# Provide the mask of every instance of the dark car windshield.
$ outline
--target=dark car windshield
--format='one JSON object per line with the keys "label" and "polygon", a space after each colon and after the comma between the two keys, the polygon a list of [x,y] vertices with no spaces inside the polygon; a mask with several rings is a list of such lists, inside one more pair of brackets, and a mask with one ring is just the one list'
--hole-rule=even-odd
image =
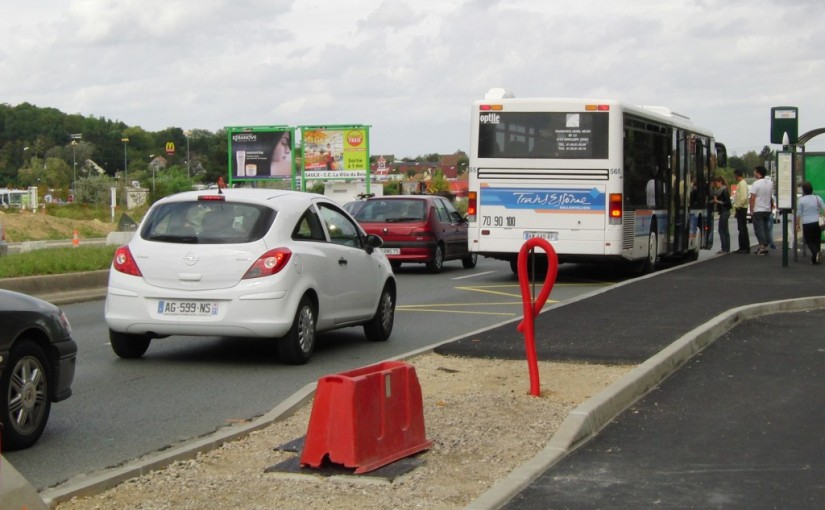
{"label": "dark car windshield", "polygon": [[373,200],[367,200],[355,217],[357,221],[366,223],[375,222],[409,222],[422,221],[426,219],[427,205],[426,201],[418,199],[394,199],[390,200],[382,199],[375,199]]}
{"label": "dark car windshield", "polygon": [[268,231],[275,217],[275,213],[272,209],[254,204],[240,203],[194,201],[192,202],[176,202],[160,205],[151,211],[141,230],[141,237],[151,241],[177,243],[208,244],[246,243],[258,240]]}

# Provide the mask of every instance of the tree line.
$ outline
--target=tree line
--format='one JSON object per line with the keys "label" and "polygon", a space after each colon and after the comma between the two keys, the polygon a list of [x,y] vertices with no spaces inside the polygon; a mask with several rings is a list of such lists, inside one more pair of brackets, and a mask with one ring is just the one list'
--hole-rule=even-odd
{"label": "tree line", "polygon": [[[32,186],[68,191],[73,185],[87,179],[112,179],[122,176],[131,180],[142,180],[145,187],[150,161],[159,156],[165,158],[165,172],[185,175],[195,182],[213,182],[226,173],[227,157],[227,142],[225,130],[212,131],[197,129],[187,133],[180,128],[172,127],[156,132],[149,132],[138,126],[130,126],[121,121],[65,113],[53,108],[41,108],[25,102],[16,106],[0,103],[0,187],[21,188]],[[174,144],[175,152],[167,155],[166,148],[169,142]]]}

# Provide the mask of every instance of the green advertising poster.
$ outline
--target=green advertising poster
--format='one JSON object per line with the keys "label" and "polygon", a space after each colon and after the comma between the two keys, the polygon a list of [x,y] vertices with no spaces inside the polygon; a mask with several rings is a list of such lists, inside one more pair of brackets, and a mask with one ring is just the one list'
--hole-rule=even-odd
{"label": "green advertising poster", "polygon": [[805,153],[805,161],[804,165],[805,169],[805,180],[809,181],[812,185],[814,194],[818,195],[825,200],[825,153]]}
{"label": "green advertising poster", "polygon": [[229,181],[275,180],[293,179],[295,166],[294,149],[294,128],[286,126],[251,126],[249,127],[228,127],[228,154]]}
{"label": "green advertising poster", "polygon": [[356,178],[363,179],[368,178],[369,170],[369,126],[329,126],[317,127],[305,126],[300,128],[303,152],[303,174],[305,179],[351,179]]}

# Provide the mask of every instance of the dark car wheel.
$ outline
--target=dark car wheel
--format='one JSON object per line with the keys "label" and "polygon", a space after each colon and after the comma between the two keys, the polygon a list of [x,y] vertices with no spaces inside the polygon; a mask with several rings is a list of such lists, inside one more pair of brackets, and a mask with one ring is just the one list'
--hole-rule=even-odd
{"label": "dark car wheel", "polygon": [[110,343],[113,350],[118,357],[126,359],[136,359],[142,357],[149,347],[151,340],[148,336],[144,335],[131,334],[113,331],[110,328],[109,333]]}
{"label": "dark car wheel", "polygon": [[463,267],[466,269],[470,269],[474,268],[477,264],[477,253],[473,253],[467,257],[463,258],[462,261]]}
{"label": "dark car wheel", "polygon": [[310,297],[304,296],[299,305],[291,329],[285,336],[278,340],[278,350],[281,360],[289,364],[295,365],[306,364],[314,350],[316,337],[316,310]]}
{"label": "dark car wheel", "polygon": [[368,340],[373,341],[385,341],[389,339],[394,325],[395,295],[391,285],[386,283],[382,292],[375,315],[369,322],[364,325],[364,331]]}
{"label": "dark car wheel", "polygon": [[438,273],[442,270],[443,266],[444,259],[444,255],[442,246],[439,243],[435,248],[432,260],[427,263],[427,269],[432,273]]}
{"label": "dark car wheel", "polygon": [[42,349],[34,341],[22,340],[11,350],[8,362],[0,380],[0,411],[3,425],[2,434],[2,446],[4,450],[15,450],[29,447],[37,441],[46,426],[51,406],[50,393],[52,373],[46,357]]}

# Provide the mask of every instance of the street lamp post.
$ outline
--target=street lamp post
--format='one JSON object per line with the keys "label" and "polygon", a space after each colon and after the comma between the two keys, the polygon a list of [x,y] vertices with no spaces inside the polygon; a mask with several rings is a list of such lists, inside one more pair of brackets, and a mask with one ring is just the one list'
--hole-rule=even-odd
{"label": "street lamp post", "polygon": [[150,162],[149,166],[151,167],[152,173],[152,194],[154,197],[155,191],[155,174],[156,168],[155,159],[154,161],[155,155],[153,154],[151,155],[150,156]]}
{"label": "street lamp post", "polygon": [[71,143],[73,151],[73,169],[72,190],[72,194],[75,195],[76,193],[76,151],[77,141],[73,139]]}
{"label": "street lamp post", "polygon": [[128,174],[127,149],[127,145],[129,141],[129,137],[124,137],[120,140],[124,143],[124,200],[125,206],[128,210]]}
{"label": "street lamp post", "polygon": [[76,198],[77,191],[76,190],[76,146],[78,145],[78,141],[83,137],[81,133],[70,134],[71,144],[73,152],[73,171],[72,188],[72,192],[73,198]]}
{"label": "street lamp post", "polygon": [[187,174],[191,179],[191,167],[190,148],[189,139],[191,135],[191,131],[186,131],[185,133],[187,145]]}

